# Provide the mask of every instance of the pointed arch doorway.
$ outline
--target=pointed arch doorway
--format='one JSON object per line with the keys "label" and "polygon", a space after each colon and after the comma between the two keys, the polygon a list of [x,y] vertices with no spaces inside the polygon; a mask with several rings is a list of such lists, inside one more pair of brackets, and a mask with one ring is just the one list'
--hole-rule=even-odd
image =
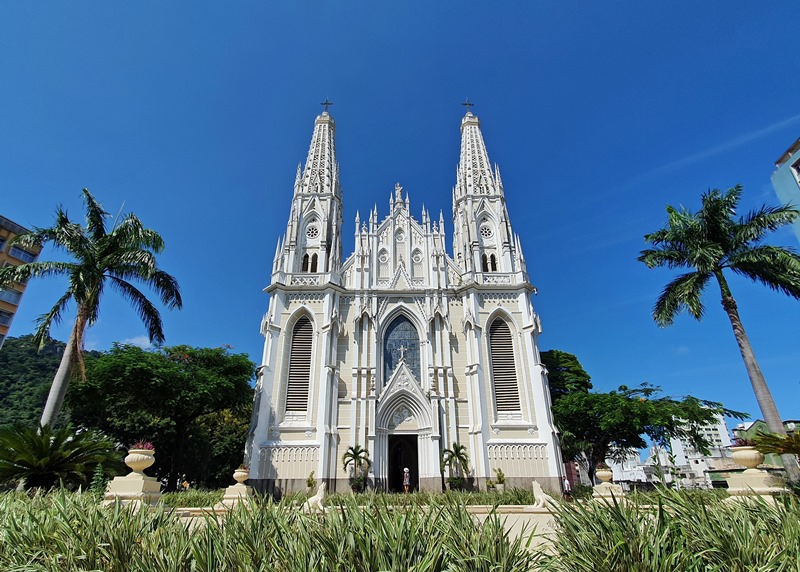
{"label": "pointed arch doorway", "polygon": [[404,492],[403,483],[404,469],[408,467],[410,474],[410,491],[419,490],[419,468],[418,439],[416,434],[396,434],[388,436],[388,448],[387,479],[389,492]]}

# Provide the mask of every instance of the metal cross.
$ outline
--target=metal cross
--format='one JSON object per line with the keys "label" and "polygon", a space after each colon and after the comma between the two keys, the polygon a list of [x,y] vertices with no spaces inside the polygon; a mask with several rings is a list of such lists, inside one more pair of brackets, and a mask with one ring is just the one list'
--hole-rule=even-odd
{"label": "metal cross", "polygon": [[469,109],[476,104],[470,102],[468,98],[466,98],[465,102],[461,104],[467,108],[467,112],[468,112],[472,111]]}
{"label": "metal cross", "polygon": [[328,98],[326,96],[326,100],[323,102],[319,104],[322,105],[325,107],[325,112],[327,112],[329,107],[329,106],[333,105],[333,102],[330,102]]}
{"label": "metal cross", "polygon": [[398,349],[398,350],[400,353],[400,359],[404,361],[404,352],[408,350],[409,349],[401,345]]}

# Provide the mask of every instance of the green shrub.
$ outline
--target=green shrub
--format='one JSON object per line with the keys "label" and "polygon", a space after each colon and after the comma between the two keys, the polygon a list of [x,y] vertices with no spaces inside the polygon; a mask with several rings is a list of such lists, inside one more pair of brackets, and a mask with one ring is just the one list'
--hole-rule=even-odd
{"label": "green shrub", "polygon": [[212,490],[194,489],[190,489],[186,491],[176,492],[171,492],[162,494],[162,501],[166,506],[180,508],[212,507],[222,500],[224,492],[222,489]]}

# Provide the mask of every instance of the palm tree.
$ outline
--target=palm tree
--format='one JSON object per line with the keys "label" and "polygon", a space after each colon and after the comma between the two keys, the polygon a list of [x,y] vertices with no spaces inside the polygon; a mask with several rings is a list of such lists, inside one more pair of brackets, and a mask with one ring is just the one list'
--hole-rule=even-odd
{"label": "palm tree", "polygon": [[163,343],[164,339],[161,317],[156,307],[130,280],[140,281],[152,288],[168,308],[179,308],[183,306],[176,278],[157,268],[155,255],[163,250],[164,244],[160,235],[151,229],[144,228],[140,220],[133,214],[128,214],[109,231],[105,222],[110,216],[87,190],[82,189],[86,212],[86,227],[71,221],[63,207],[57,207],[54,226],[44,229],[36,228],[33,232],[15,237],[14,242],[29,248],[40,248],[48,242],[72,256],[72,262],[54,262],[40,261],[0,269],[0,288],[11,282],[23,282],[31,278],[65,274],[69,280],[69,287],[49,312],[39,316],[35,340],[41,347],[48,340],[51,324],[59,322],[68,303],[74,300],[77,306],[77,314],[60,365],[53,381],[41,420],[42,425],[52,424],[59,414],[68,387],[74,364],[83,372],[82,350],[84,331],[98,319],[101,298],[105,288],[109,286],[130,302],[145,325],[151,342]]}
{"label": "palm tree", "polygon": [[[703,316],[705,309],[701,301],[701,294],[711,278],[715,278],[720,289],[722,306],[728,316],[759,406],[770,432],[786,435],[779,413],[760,369],[738,313],[736,304],[724,273],[730,271],[798,299],[800,295],[800,256],[792,249],[760,244],[767,233],[792,222],[800,215],[800,211],[787,205],[778,207],[764,206],[736,220],[736,211],[743,189],[739,184],[725,192],[715,189],[702,195],[702,209],[695,213],[682,208],[667,207],[668,219],[667,226],[644,237],[655,248],[642,250],[638,259],[649,267],[689,268],[693,271],[678,276],[669,283],[658,298],[653,310],[653,319],[662,327],[671,325],[676,315],[685,310],[698,320]],[[800,471],[793,456],[783,456],[788,477],[793,481],[800,481]]]}
{"label": "palm tree", "polygon": [[12,483],[23,481],[25,489],[37,488],[50,489],[61,484],[70,487],[88,484],[90,479],[100,466],[105,467],[119,466],[121,456],[112,440],[99,432],[89,430],[75,431],[67,427],[55,429],[48,425],[35,428],[7,428],[0,431],[0,483]]}
{"label": "palm tree", "polygon": [[442,453],[442,468],[446,468],[448,467],[455,472],[455,476],[460,477],[469,473],[469,458],[466,446],[454,442],[451,448],[444,449]]}
{"label": "palm tree", "polygon": [[343,468],[346,472],[351,464],[353,466],[355,476],[363,476],[372,465],[368,450],[364,449],[360,445],[356,444],[357,445],[349,447],[342,457]]}

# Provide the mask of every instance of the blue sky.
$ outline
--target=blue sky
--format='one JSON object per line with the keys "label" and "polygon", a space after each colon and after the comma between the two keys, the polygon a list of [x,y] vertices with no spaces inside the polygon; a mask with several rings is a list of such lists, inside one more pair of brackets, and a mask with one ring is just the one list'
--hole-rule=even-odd
{"label": "blue sky", "polygon": [[[160,264],[182,284],[184,310],[163,312],[168,345],[231,346],[259,362],[262,343],[258,325],[268,306],[267,287],[275,245],[286,226],[296,165],[304,160],[320,101],[331,97],[344,196],[345,254],[351,252],[353,218],[377,203],[382,219],[395,180],[410,194],[412,213],[444,211],[451,248],[451,194],[459,150],[459,125],[465,96],[475,102],[492,162],[500,164],[512,223],[521,238],[544,327],[541,346],[575,352],[600,390],[649,381],[673,396],[691,394],[760,416],[733,335],[713,287],[706,294],[707,315],[701,324],[682,316],[672,328],[658,329],[649,310],[671,272],[648,270],[635,260],[646,233],[664,225],[666,203],[696,208],[703,190],[744,184],[744,208],[777,201],[769,182],[774,160],[800,135],[797,2],[618,3],[580,2],[198,2],[72,3],[6,1],[0,5],[0,214],[26,226],[48,226],[59,202],[76,218],[81,215],[80,190],[87,186],[110,212],[134,212],[149,226],[161,232],[167,245]],[[797,348],[798,302],[733,277],[732,288],[757,355],[784,418],[800,418],[800,353]],[[87,339],[88,347],[105,349],[114,341],[139,340],[146,332],[126,304],[111,293]],[[10,335],[29,333],[36,316],[50,307],[65,287],[64,281],[31,281]],[[775,233],[773,243],[799,246],[789,230]],[[65,325],[53,332],[65,340]]]}

